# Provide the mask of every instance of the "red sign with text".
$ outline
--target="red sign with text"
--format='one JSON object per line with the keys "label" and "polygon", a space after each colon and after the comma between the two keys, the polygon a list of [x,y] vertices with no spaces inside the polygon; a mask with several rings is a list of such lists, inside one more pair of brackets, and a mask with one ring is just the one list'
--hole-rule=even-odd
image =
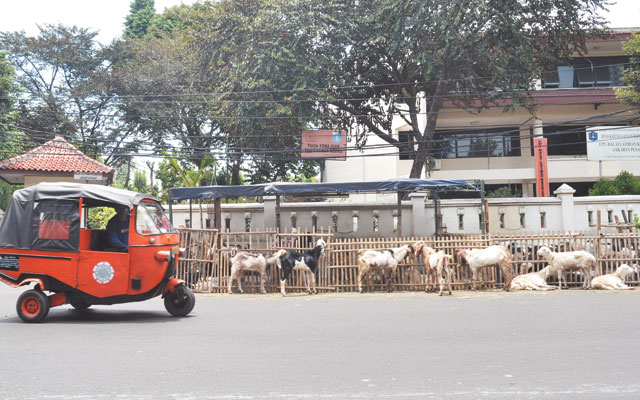
{"label": "red sign with text", "polygon": [[320,158],[337,159],[346,160],[346,132],[333,130],[306,130],[302,132],[302,137],[301,158]]}
{"label": "red sign with text", "polygon": [[537,197],[550,197],[550,192],[548,176],[547,157],[547,138],[538,138],[534,140],[534,154],[536,178],[536,187]]}

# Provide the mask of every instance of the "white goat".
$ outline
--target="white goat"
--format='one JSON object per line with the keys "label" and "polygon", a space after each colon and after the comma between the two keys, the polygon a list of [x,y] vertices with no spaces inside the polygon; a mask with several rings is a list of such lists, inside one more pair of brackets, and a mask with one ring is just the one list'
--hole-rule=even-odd
{"label": "white goat", "polygon": [[451,261],[453,260],[453,256],[445,254],[443,250],[441,250],[429,256],[429,263],[431,268],[435,269],[435,276],[438,277],[439,285],[439,296],[442,296],[443,292],[443,285],[445,282],[445,280],[448,285],[448,290],[450,295],[452,294],[452,290],[451,286],[452,280],[452,271],[450,267],[448,269],[447,260]]}
{"label": "white goat", "polygon": [[[594,256],[586,251],[558,252],[551,251],[546,245],[538,249],[537,254],[548,262],[550,268],[549,275],[557,273],[559,286],[560,290],[562,287],[562,278],[563,272],[580,269],[583,276],[583,288],[589,288],[590,278],[594,271],[596,266],[596,260]],[[568,286],[565,276],[565,285]]]}
{"label": "white goat", "polygon": [[231,260],[231,272],[228,283],[228,293],[232,294],[232,284],[234,280],[237,280],[238,288],[241,293],[243,293],[241,285],[242,276],[245,271],[258,272],[260,276],[260,292],[264,294],[266,291],[264,285],[266,269],[267,265],[273,265],[277,263],[279,257],[287,251],[282,248],[271,255],[266,257],[262,254],[255,254],[244,252],[237,253]]}
{"label": "white goat", "polygon": [[632,267],[626,264],[621,264],[614,273],[604,275],[593,278],[591,282],[591,286],[593,289],[614,290],[631,290],[635,288],[630,287],[625,284],[625,278],[635,272],[638,273],[638,268],[636,264]]}
{"label": "white goat", "polygon": [[391,292],[391,279],[394,275],[399,262],[404,260],[408,256],[413,256],[413,248],[411,244],[406,244],[401,247],[383,251],[367,250],[361,250],[357,253],[361,254],[358,259],[358,289],[361,294],[362,292],[362,283],[364,276],[368,273],[370,269],[380,269],[384,272],[388,272],[387,283],[387,290]]}
{"label": "white goat", "polygon": [[[430,260],[431,255],[435,254],[436,252],[434,248],[427,246],[423,241],[419,241],[413,244],[414,252],[414,257],[422,255],[425,268],[426,275],[426,279],[425,292],[428,292],[430,290],[431,284],[432,279],[431,278],[433,270]],[[435,281],[434,286],[435,288]]]}
{"label": "white goat", "polygon": [[503,274],[505,283],[504,290],[508,291],[510,286],[511,278],[511,253],[508,248],[501,246],[494,245],[483,249],[460,249],[456,251],[457,258],[467,262],[472,272],[473,288],[471,289],[476,290],[478,276],[478,269],[486,267],[490,267],[496,265],[500,268]]}
{"label": "white goat", "polygon": [[550,273],[550,266],[547,266],[541,270],[537,272],[528,273],[516,276],[511,282],[511,290],[551,290],[556,289],[559,287],[546,284],[546,278]]}

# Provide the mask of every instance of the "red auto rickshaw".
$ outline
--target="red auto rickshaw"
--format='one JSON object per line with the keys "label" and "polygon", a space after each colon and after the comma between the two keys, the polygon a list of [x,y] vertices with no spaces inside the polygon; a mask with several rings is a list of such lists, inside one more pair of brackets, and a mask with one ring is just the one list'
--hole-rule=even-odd
{"label": "red auto rickshaw", "polygon": [[[159,202],[153,196],[105,186],[59,182],[61,183],[42,183],[15,192],[0,226],[0,281],[14,287],[35,284],[34,288],[23,293],[17,300],[17,313],[24,322],[40,322],[45,318],[50,308],[68,303],[76,309],[85,309],[93,305],[107,305],[145,300],[159,295],[163,295],[166,311],[175,316],[185,316],[191,312],[195,304],[194,294],[182,281],[173,277],[180,251],[178,235],[166,217]],[[88,210],[93,207],[124,207],[131,211],[128,226],[128,248],[124,251],[116,251],[109,244],[106,230],[91,229],[87,226]]]}

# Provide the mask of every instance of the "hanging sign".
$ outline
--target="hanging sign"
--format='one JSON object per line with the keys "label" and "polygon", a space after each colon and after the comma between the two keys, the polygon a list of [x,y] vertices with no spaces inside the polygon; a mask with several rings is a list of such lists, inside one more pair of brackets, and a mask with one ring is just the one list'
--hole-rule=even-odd
{"label": "hanging sign", "polygon": [[302,132],[302,138],[301,157],[315,159],[335,159],[346,160],[346,132],[333,130],[306,130]]}

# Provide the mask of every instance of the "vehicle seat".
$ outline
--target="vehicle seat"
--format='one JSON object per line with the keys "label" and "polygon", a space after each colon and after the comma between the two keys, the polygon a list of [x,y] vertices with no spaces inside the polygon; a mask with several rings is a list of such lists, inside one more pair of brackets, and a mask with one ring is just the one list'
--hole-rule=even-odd
{"label": "vehicle seat", "polygon": [[105,230],[91,230],[90,250],[97,251],[105,251],[109,244],[108,240],[107,231]]}

